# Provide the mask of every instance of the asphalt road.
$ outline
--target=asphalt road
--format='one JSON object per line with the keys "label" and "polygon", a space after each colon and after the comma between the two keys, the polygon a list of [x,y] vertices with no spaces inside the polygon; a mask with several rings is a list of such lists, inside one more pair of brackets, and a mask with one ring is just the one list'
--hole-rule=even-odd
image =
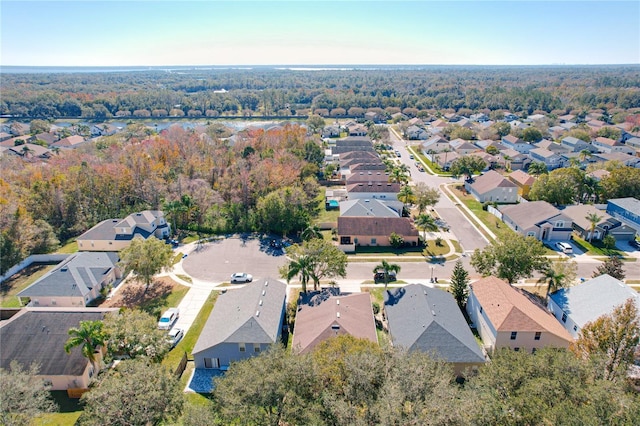
{"label": "asphalt road", "polygon": [[[436,214],[450,226],[450,230],[461,244],[464,250],[468,252],[472,252],[477,248],[483,248],[489,243],[484,237],[467,219],[458,209],[452,201],[441,191],[441,196],[439,201],[435,207]],[[398,150],[401,154],[400,161],[410,167],[411,177],[414,182],[423,182],[431,187],[440,188],[441,185],[456,182],[452,178],[433,175],[426,172],[420,172],[415,165],[415,159],[410,159],[407,147],[410,142],[399,139],[395,132],[390,130],[390,140],[395,150]]]}

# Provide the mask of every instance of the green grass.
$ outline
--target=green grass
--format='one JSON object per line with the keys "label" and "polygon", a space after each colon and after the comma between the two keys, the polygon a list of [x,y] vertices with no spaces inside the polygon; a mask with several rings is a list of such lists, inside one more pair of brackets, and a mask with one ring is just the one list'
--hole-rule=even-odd
{"label": "green grass", "polygon": [[339,209],[326,210],[325,205],[325,192],[328,187],[322,186],[316,198],[316,202],[318,203],[318,207],[316,211],[316,214],[313,220],[313,224],[328,222],[336,222],[339,215]]}
{"label": "green grass", "polygon": [[180,302],[189,290],[190,288],[177,283],[172,280],[175,284],[171,292],[163,294],[160,296],[147,300],[140,304],[139,308],[144,311],[152,315],[159,317],[163,311],[169,308],[178,306]]}
{"label": "green grass", "polygon": [[186,282],[191,283],[193,282],[191,277],[186,275],[178,274],[176,274],[176,278],[177,277],[181,279]]}
{"label": "green grass", "polygon": [[462,253],[463,251],[462,247],[458,241],[456,240],[450,240],[455,249],[456,253]]}
{"label": "green grass", "polygon": [[173,370],[177,367],[185,351],[189,359],[193,358],[191,352],[212,310],[219,293],[213,290],[198,314],[195,320],[184,337],[173,350],[172,349],[162,362],[162,364]]}
{"label": "green grass", "polygon": [[1,284],[0,285],[0,307],[7,308],[17,308],[21,306],[16,295],[20,292],[32,284],[38,279],[48,272],[53,269],[56,265],[32,264]]}
{"label": "green grass", "polygon": [[[415,155],[413,156],[418,158],[425,164],[429,167],[434,174],[441,176],[448,177],[452,176],[452,174],[443,170],[436,164],[432,162],[422,153],[419,145],[415,145],[410,147],[410,151]],[[427,172],[428,174],[428,170],[424,170]]]}
{"label": "green grass", "polygon": [[581,238],[574,234],[573,239],[574,244],[580,248],[583,251],[589,255],[602,256],[621,256],[625,254],[616,249],[608,249],[603,246],[601,241],[596,240],[589,242]]}
{"label": "green grass", "polygon": [[74,253],[78,251],[78,245],[76,239],[71,239],[73,240],[70,240],[64,245],[54,252],[55,253],[70,254]]}
{"label": "green grass", "polygon": [[433,257],[442,256],[449,253],[450,249],[447,243],[443,240],[440,246],[436,245],[436,240],[426,240],[426,246],[423,251],[422,254],[427,257]]}
{"label": "green grass", "polygon": [[180,262],[181,258],[182,260],[183,253],[179,252],[176,252],[172,261],[172,265],[175,265]]}
{"label": "green grass", "polygon": [[66,391],[52,391],[51,396],[58,407],[58,411],[54,413],[46,413],[32,420],[31,424],[39,426],[43,425],[52,426],[63,426],[74,425],[79,417],[82,413],[82,407],[79,402],[79,399],[72,399],[68,397]]}

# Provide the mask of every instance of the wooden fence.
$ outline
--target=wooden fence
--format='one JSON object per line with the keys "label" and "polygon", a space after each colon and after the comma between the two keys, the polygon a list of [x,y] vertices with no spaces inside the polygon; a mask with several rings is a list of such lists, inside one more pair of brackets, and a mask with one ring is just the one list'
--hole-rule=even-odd
{"label": "wooden fence", "polygon": [[187,354],[185,351],[178,366],[174,372],[174,375],[179,379],[183,373],[186,368],[188,360],[187,358]]}

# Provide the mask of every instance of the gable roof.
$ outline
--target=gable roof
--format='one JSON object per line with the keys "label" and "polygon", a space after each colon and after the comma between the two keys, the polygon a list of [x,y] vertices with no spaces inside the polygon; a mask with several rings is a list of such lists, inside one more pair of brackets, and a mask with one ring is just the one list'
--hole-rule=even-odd
{"label": "gable roof", "polygon": [[564,288],[552,293],[549,297],[581,328],[588,322],[592,321],[605,314],[611,313],[615,307],[624,303],[631,297],[636,301],[636,306],[640,308],[640,294],[625,284],[621,281],[614,278],[607,274],[605,274],[585,282],[569,288]]}
{"label": "gable roof", "polygon": [[[142,227],[150,226],[158,217],[163,216],[163,212],[155,210],[145,210],[145,211],[132,214],[123,219],[108,219],[101,222],[85,232],[76,239],[81,240],[96,240],[100,241],[109,240],[119,240],[117,241],[132,240],[137,234],[147,239],[152,233]],[[130,234],[124,234],[118,233],[118,228],[129,227],[134,231]]]}
{"label": "gable roof", "polygon": [[413,284],[385,292],[384,297],[385,310],[388,320],[390,333],[394,346],[402,347],[408,350],[418,350],[431,353],[447,362],[466,363],[481,363],[485,361],[484,356],[452,295],[445,291],[418,284]]}
{"label": "gable roof", "polygon": [[338,295],[332,295],[328,292],[314,292],[299,301],[292,344],[292,348],[297,352],[302,354],[310,351],[319,343],[331,337],[346,334],[371,341],[377,344],[377,335],[370,297],[369,293],[362,293]]}
{"label": "gable roof", "polygon": [[542,307],[534,303],[519,290],[497,277],[489,276],[471,284],[470,288],[488,318],[498,332],[524,331],[529,332],[549,332],[568,341],[573,340],[569,334],[555,318],[555,317]]}
{"label": "gable roof", "polygon": [[640,200],[632,197],[625,197],[627,198],[608,199],[608,203],[622,208],[630,212],[636,212],[640,211]]}
{"label": "gable roof", "polygon": [[499,173],[493,170],[490,170],[482,175],[475,178],[475,180],[470,186],[475,192],[479,194],[483,194],[494,189],[499,187],[512,188],[517,188],[517,185],[507,179]]}
{"label": "gable roof", "polygon": [[[562,213],[570,218],[574,224],[585,230],[590,230],[591,226],[591,222],[587,219],[587,215],[595,213],[602,218],[595,224],[597,226],[606,222],[613,218],[603,210],[600,210],[593,205],[581,204],[579,205],[574,205],[566,206],[562,211]],[[620,222],[614,219],[618,223]]]}
{"label": "gable roof", "polygon": [[338,235],[345,235],[378,236],[383,235],[388,236],[394,232],[402,236],[413,236],[417,237],[419,235],[418,231],[408,217],[389,217],[385,218],[367,217],[344,217],[340,216],[337,221],[338,223]]}
{"label": "gable roof", "polygon": [[340,202],[340,216],[349,217],[400,217],[401,215],[404,204],[399,201],[395,201],[388,202],[375,199],[354,199]]}
{"label": "gable roof", "polygon": [[346,178],[346,182],[350,184],[352,183],[365,182],[389,182],[389,174],[383,170],[360,170],[352,173]]}
{"label": "gable roof", "polygon": [[84,142],[85,142],[85,140],[82,136],[78,135],[74,135],[61,139],[56,142],[52,143],[51,146],[59,147],[63,147],[67,148],[75,146]]}
{"label": "gable roof", "polygon": [[17,361],[27,369],[34,361],[40,365],[39,375],[48,376],[56,376],[60,375],[79,376],[83,373],[89,361],[83,356],[79,347],[74,347],[68,355],[64,350],[64,345],[69,338],[68,331],[71,327],[78,327],[81,321],[102,320],[107,312],[117,311],[117,308],[106,309],[98,308],[32,308],[26,307],[8,320],[0,322],[0,340],[2,347],[0,354],[0,368],[7,369],[13,359]]}
{"label": "gable roof", "polygon": [[18,293],[17,297],[85,297],[94,287],[102,282],[105,274],[109,273],[116,265],[119,260],[118,252],[77,252],[70,256],[27,288]]}
{"label": "gable roof", "polygon": [[400,190],[400,184],[396,183],[386,182],[361,182],[357,183],[349,184],[345,187],[348,193],[367,193],[371,192],[386,193],[398,193]]}
{"label": "gable roof", "polygon": [[215,305],[192,352],[194,354],[208,349],[221,343],[260,343],[271,344],[275,342],[279,334],[281,323],[283,308],[285,301],[287,285],[277,280],[269,277],[249,283],[240,288],[233,289],[219,295]]}
{"label": "gable roof", "polygon": [[520,228],[525,230],[544,222],[552,218],[561,214],[561,211],[546,201],[533,201],[533,202],[510,205],[499,206],[498,208],[503,215],[507,217]]}
{"label": "gable roof", "polygon": [[512,181],[522,186],[527,185],[531,185],[535,182],[535,178],[527,173],[521,170],[515,170],[507,177]]}

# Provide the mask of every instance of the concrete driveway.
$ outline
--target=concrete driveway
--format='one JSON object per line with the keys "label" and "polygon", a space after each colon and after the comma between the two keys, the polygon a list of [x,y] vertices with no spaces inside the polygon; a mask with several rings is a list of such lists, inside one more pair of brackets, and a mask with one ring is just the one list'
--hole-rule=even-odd
{"label": "concrete driveway", "polygon": [[251,274],[256,279],[268,276],[279,279],[278,268],[286,263],[286,258],[282,249],[275,249],[270,246],[271,236],[262,237],[254,235],[244,235],[231,237],[206,243],[199,248],[192,251],[182,262],[182,267],[187,274],[199,280],[218,283],[229,281],[231,274],[238,272],[245,272]]}

